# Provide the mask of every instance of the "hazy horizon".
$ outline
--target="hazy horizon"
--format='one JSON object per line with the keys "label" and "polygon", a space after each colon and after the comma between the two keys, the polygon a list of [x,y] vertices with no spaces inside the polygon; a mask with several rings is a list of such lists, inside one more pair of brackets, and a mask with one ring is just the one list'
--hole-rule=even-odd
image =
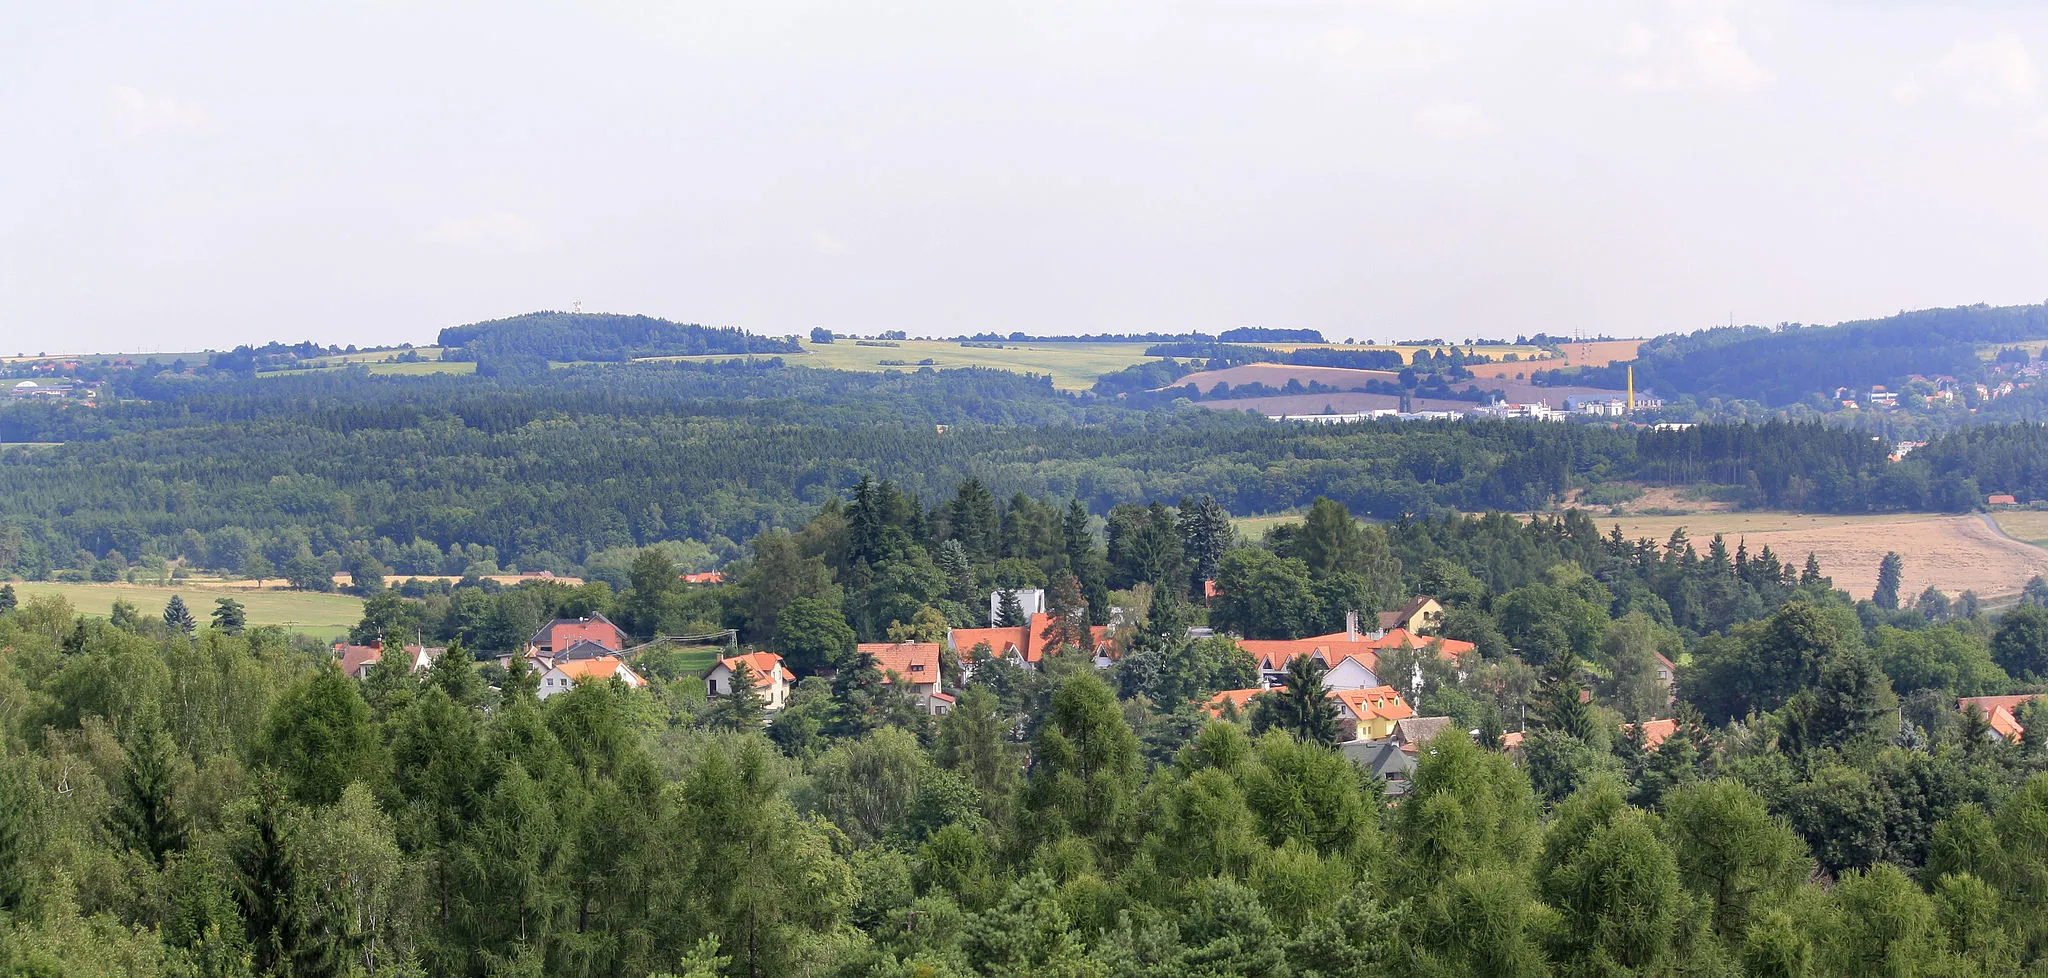
{"label": "hazy horizon", "polygon": [[1261,326],[1319,329],[1333,339],[1508,337],[1539,332],[1644,336],[1735,322],[1835,323],[1923,307],[2038,302],[2048,293],[2048,188],[2032,163],[2048,145],[2048,10],[2015,2],[1612,0],[1498,6],[1470,0],[1214,0],[1182,4],[598,3],[571,5],[342,1],[267,9],[227,3],[14,5],[0,12],[0,129],[18,137],[0,167],[0,352],[177,352],[277,339],[363,345],[431,342],[439,328],[543,309],[637,313],[766,333],[1187,332]]}

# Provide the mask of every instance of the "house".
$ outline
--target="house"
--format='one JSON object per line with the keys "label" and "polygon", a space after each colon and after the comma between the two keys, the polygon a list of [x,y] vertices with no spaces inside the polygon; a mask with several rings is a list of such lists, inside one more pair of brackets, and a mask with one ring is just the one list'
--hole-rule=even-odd
{"label": "house", "polygon": [[719,571],[688,573],[680,575],[680,580],[687,584],[700,585],[710,585],[723,583],[725,579],[723,573]]}
{"label": "house", "polygon": [[856,646],[858,653],[873,656],[886,684],[902,683],[906,692],[917,700],[919,706],[930,712],[936,712],[934,696],[941,693],[940,643],[903,642],[899,643],[864,643]]}
{"label": "house", "polygon": [[569,619],[557,619],[544,625],[529,638],[527,651],[553,654],[559,650],[565,650],[579,642],[591,642],[607,650],[615,652],[625,648],[625,633],[600,613],[587,618]]}
{"label": "house", "polygon": [[1378,613],[1378,621],[1382,633],[1399,629],[1419,635],[1432,630],[1440,623],[1445,610],[1435,598],[1423,594],[1412,598],[1396,611]]}
{"label": "house", "polygon": [[739,666],[743,664],[752,672],[754,686],[766,710],[772,712],[782,710],[796,678],[785,666],[781,656],[767,652],[755,652],[742,655],[720,658],[705,675],[708,697],[729,695],[735,691],[732,680]]}
{"label": "house", "polygon": [[1339,705],[1340,738],[1346,741],[1383,739],[1391,734],[1397,721],[1413,717],[1415,712],[1394,687],[1382,685],[1367,689],[1333,690],[1330,695]]}
{"label": "house", "polygon": [[[1677,719],[1656,719],[1643,722],[1642,749],[1650,751],[1655,751],[1676,732],[1678,724]],[[1635,732],[1635,724],[1625,722],[1621,724],[1620,731],[1624,737],[1632,737]]]}
{"label": "house", "polygon": [[1413,773],[1417,765],[1416,757],[1388,739],[1349,742],[1338,745],[1340,753],[1367,774],[1383,780],[1385,794],[1390,797],[1399,797],[1410,792]]}
{"label": "house", "polygon": [[[1014,595],[1022,614],[1028,618],[1047,612],[1045,589],[1039,589],[1018,589],[1008,592]],[[1002,616],[1001,607],[1005,591],[997,590],[989,594],[989,620],[992,622],[1000,620]]]}
{"label": "house", "polygon": [[616,678],[632,688],[643,688],[647,682],[615,656],[566,661],[549,667],[542,674],[537,696],[543,700],[568,691],[578,684],[587,681],[603,681]]}
{"label": "house", "polygon": [[2008,505],[2017,505],[2017,500],[2013,494],[1991,494],[1987,496],[1987,505],[1991,506]]}
{"label": "house", "polygon": [[[985,643],[993,655],[1013,660],[1019,665],[1034,668],[1049,650],[1044,643],[1044,634],[1052,619],[1049,614],[1039,613],[1031,616],[1029,624],[1017,627],[976,629],[949,629],[946,643],[960,656],[963,667],[970,672],[976,663],[974,649]],[[1113,658],[1113,645],[1108,626],[1090,626],[1092,647],[1089,651],[1099,667],[1105,667]]]}
{"label": "house", "polygon": [[1455,731],[1450,717],[1410,717],[1394,721],[1393,728],[1386,739],[1394,743],[1403,751],[1414,754],[1430,740],[1449,731]]}
{"label": "house", "polygon": [[[352,645],[337,642],[333,647],[342,671],[352,679],[363,680],[371,668],[383,659],[384,649],[380,642],[369,645]],[[445,648],[431,648],[418,645],[403,646],[406,655],[411,661],[409,672],[416,674],[424,672],[446,652]]]}
{"label": "house", "polygon": [[2042,700],[2047,694],[2023,694],[2017,695],[1966,697],[1958,699],[1958,710],[1963,711],[1974,711],[1983,715],[1990,724],[1992,734],[2009,743],[2017,743],[2024,733],[2025,727],[2017,720],[2017,716],[2023,706],[2030,701]]}
{"label": "house", "polygon": [[1233,713],[1238,716],[1243,716],[1249,713],[1252,700],[1259,695],[1271,691],[1264,687],[1220,691],[1213,695],[1203,708],[1213,717],[1220,718]]}
{"label": "house", "polygon": [[[1383,685],[1379,674],[1381,653],[1403,647],[1433,649],[1446,661],[1458,663],[1477,651],[1473,643],[1437,638],[1420,639],[1403,627],[1374,636],[1363,635],[1353,627],[1344,632],[1295,640],[1240,640],[1239,645],[1251,653],[1261,672],[1262,683],[1268,686],[1279,684],[1288,663],[1299,655],[1309,655],[1324,661],[1329,671],[1324,680],[1326,687],[1334,689],[1360,689]],[[1421,682],[1419,667],[1411,682]]]}

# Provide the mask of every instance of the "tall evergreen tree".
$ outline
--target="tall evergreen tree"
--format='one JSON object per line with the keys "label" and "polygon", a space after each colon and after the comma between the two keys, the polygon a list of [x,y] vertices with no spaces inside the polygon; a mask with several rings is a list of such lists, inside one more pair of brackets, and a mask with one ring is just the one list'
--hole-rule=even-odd
{"label": "tall evergreen tree", "polygon": [[173,594],[162,613],[163,622],[175,633],[189,636],[196,630],[196,622],[190,610],[180,595]]}
{"label": "tall evergreen tree", "polygon": [[160,865],[171,853],[184,849],[188,833],[188,824],[175,799],[177,747],[153,713],[146,713],[135,722],[123,744],[127,756],[114,805],[107,818],[108,830],[120,844]]}
{"label": "tall evergreen tree", "polygon": [[18,608],[18,599],[14,587],[10,582],[6,584],[0,584],[0,616],[10,612]]}
{"label": "tall evergreen tree", "polygon": [[224,597],[216,599],[216,607],[211,616],[215,628],[230,635],[241,635],[246,627],[246,612],[244,606],[233,598]]}
{"label": "tall evergreen tree", "polygon": [[1093,654],[1087,604],[1081,593],[1080,581],[1073,573],[1055,575],[1047,594],[1047,622],[1040,637],[1046,648],[1053,649],[1077,648]]}
{"label": "tall evergreen tree", "polygon": [[709,723],[713,728],[734,731],[758,730],[765,715],[765,705],[758,691],[756,673],[743,659],[734,665],[730,681],[731,692],[715,700],[709,713]]}
{"label": "tall evergreen tree", "polygon": [[1284,689],[1260,698],[1265,702],[1255,705],[1253,720],[1255,733],[1268,727],[1285,730],[1301,742],[1329,746],[1336,744],[1338,733],[1338,713],[1336,705],[1328,695],[1324,683],[1328,668],[1322,661],[1310,655],[1296,655],[1288,664],[1284,673]]}
{"label": "tall evergreen tree", "polygon": [[29,837],[27,829],[27,800],[11,773],[0,767],[0,915],[20,908],[29,896]]}
{"label": "tall evergreen tree", "polygon": [[1877,581],[1871,600],[1877,607],[1888,610],[1897,610],[1900,602],[1900,588],[1903,577],[1903,558],[1895,552],[1888,552],[1880,563]]}
{"label": "tall evergreen tree", "polygon": [[1028,624],[1028,618],[1023,611],[1017,589],[1005,588],[999,591],[997,615],[991,626],[1005,628],[1022,627]]}

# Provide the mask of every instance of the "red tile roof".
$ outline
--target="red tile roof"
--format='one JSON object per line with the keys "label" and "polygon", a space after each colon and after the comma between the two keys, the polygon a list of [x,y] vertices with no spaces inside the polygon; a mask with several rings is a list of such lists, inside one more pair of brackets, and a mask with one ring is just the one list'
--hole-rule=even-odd
{"label": "red tile roof", "polygon": [[1227,701],[1235,705],[1240,716],[1249,710],[1251,700],[1257,696],[1270,691],[1263,688],[1227,690],[1218,692],[1205,704],[1205,708],[1212,716],[1221,717],[1224,713],[1224,705]]}
{"label": "red tile roof", "polygon": [[[1046,613],[1033,614],[1028,625],[1010,628],[954,629],[951,634],[952,646],[966,659],[975,645],[986,642],[998,656],[1021,655],[1026,663],[1038,663],[1046,653],[1044,633],[1052,617]],[[1094,652],[1105,652],[1110,646],[1106,626],[1091,626],[1091,633],[1095,647]]]}
{"label": "red tile roof", "polygon": [[336,644],[335,651],[339,659],[340,667],[345,674],[353,678],[361,678],[364,670],[382,660],[382,649],[376,646]]}
{"label": "red tile roof", "polygon": [[530,645],[546,648],[551,651],[560,652],[579,642],[588,641],[610,650],[617,651],[623,648],[624,633],[601,614],[585,619],[557,619],[541,627],[529,641]]}
{"label": "red tile roof", "polygon": [[713,669],[720,665],[735,673],[739,664],[744,663],[753,672],[756,687],[772,687],[778,672],[785,683],[793,682],[796,677],[784,666],[782,657],[774,653],[758,651],[741,655],[717,659]]}
{"label": "red tile roof", "polygon": [[[1655,719],[1644,722],[1643,745],[1646,750],[1655,750],[1677,731],[1677,723],[1676,719]],[[1621,726],[1621,730],[1624,735],[1631,735],[1634,731],[1634,724],[1625,722]]]}
{"label": "red tile roof", "polygon": [[1358,719],[1374,719],[1399,720],[1414,716],[1415,712],[1394,687],[1384,685],[1367,689],[1333,691],[1330,695],[1336,699]]}
{"label": "red tile roof", "polygon": [[1983,714],[1993,730],[2002,738],[2010,742],[2016,742],[2024,732],[2024,726],[2017,721],[2017,713],[2022,705],[2030,701],[2041,699],[2048,694],[2008,695],[1958,698],[1958,709],[1965,711],[1974,710]]}
{"label": "red tile roof", "polygon": [[1402,629],[1392,629],[1377,639],[1345,632],[1294,640],[1240,640],[1239,645],[1252,654],[1259,667],[1268,671],[1283,671],[1291,660],[1300,655],[1316,655],[1333,667],[1346,658],[1357,658],[1377,675],[1379,653],[1400,647],[1404,641],[1419,649],[1439,644],[1442,657],[1454,662],[1477,649],[1472,643],[1431,637],[1419,638]]}
{"label": "red tile roof", "polygon": [[608,679],[616,676],[626,680],[629,685],[643,685],[644,681],[617,657],[602,657],[561,663],[554,668],[573,680]]}
{"label": "red tile roof", "polygon": [[725,582],[723,572],[715,571],[709,572],[681,574],[680,578],[683,582],[693,584],[716,584]]}
{"label": "red tile roof", "polygon": [[941,647],[939,643],[865,643],[857,646],[857,651],[874,656],[886,682],[891,672],[912,684],[938,683],[940,679],[940,657]]}

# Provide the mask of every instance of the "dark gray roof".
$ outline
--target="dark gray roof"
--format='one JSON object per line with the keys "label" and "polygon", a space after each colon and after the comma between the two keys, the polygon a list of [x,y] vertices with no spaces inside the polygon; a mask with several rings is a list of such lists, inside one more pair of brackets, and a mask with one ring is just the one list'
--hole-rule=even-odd
{"label": "dark gray roof", "polygon": [[1400,794],[1406,791],[1405,782],[1411,777],[1416,766],[1416,758],[1402,750],[1400,744],[1390,740],[1354,741],[1339,745],[1340,750],[1346,758],[1369,774],[1383,779],[1388,783],[1387,794]]}

